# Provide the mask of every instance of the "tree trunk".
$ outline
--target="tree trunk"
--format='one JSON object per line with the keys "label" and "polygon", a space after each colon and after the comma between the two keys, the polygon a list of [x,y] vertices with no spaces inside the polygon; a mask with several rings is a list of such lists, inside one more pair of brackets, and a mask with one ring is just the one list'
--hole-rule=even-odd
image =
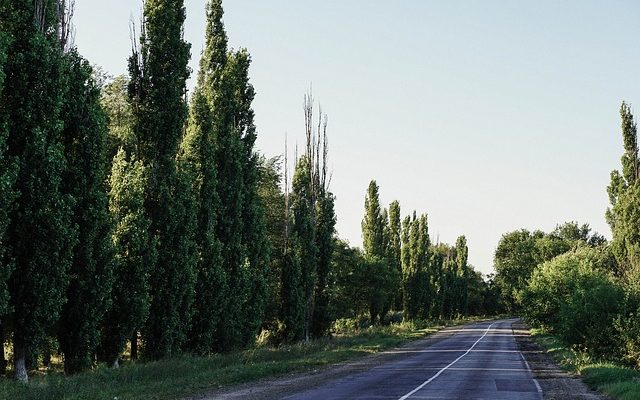
{"label": "tree trunk", "polygon": [[133,361],[138,359],[138,333],[136,330],[133,335],[131,339],[131,360]]}
{"label": "tree trunk", "polygon": [[14,354],[15,380],[22,382],[28,382],[28,376],[26,366],[26,350],[24,346],[20,344],[14,342]]}
{"label": "tree trunk", "polygon": [[113,368],[119,368],[119,358],[116,358],[113,362],[111,366]]}

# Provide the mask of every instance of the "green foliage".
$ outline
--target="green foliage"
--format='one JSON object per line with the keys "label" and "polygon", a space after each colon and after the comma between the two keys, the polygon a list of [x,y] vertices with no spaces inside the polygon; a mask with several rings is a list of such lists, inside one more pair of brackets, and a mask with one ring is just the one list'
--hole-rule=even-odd
{"label": "green foliage", "polygon": [[379,201],[379,188],[375,180],[372,180],[369,185],[365,199],[365,215],[362,224],[363,248],[365,253],[369,256],[382,258],[386,256],[386,242],[385,231],[386,221],[383,216]]}
{"label": "green foliage", "polygon": [[640,183],[638,179],[639,170],[638,155],[637,129],[630,107],[623,102],[620,110],[624,151],[621,161],[622,165],[622,172],[615,170],[611,173],[611,183],[608,190],[611,206],[607,211],[606,216],[613,234],[612,249],[616,259],[618,267],[617,273],[637,289],[640,285],[640,211]]}
{"label": "green foliage", "polygon": [[61,115],[64,125],[62,134],[67,158],[67,167],[64,175],[63,190],[74,198],[72,223],[78,228],[78,239],[73,249],[73,260],[70,271],[70,281],[59,325],[58,335],[65,360],[65,370],[70,374],[91,368],[95,350],[99,342],[101,320],[109,305],[113,273],[113,249],[109,239],[111,230],[105,186],[106,163],[105,158],[106,131],[105,116],[100,106],[100,89],[92,77],[93,71],[88,62],[80,57],[74,50],[65,56],[65,66],[69,77]]}
{"label": "green foliage", "polygon": [[100,360],[113,364],[117,361],[127,341],[143,328],[148,316],[150,300],[149,287],[149,275],[152,271],[150,267],[155,265],[156,249],[149,231],[150,222],[144,211],[145,186],[148,180],[148,171],[141,161],[132,156],[128,161],[126,151],[121,148],[114,157],[109,182],[109,209],[115,225],[112,237],[112,241],[115,251],[114,281],[111,296],[112,304],[104,319],[102,342],[98,352]]}
{"label": "green foliage", "polygon": [[581,246],[588,246],[595,247],[605,243],[604,238],[597,233],[593,233],[587,224],[580,225],[576,222],[568,222],[557,226],[551,233],[546,234],[541,231],[518,230],[504,234],[499,242],[495,253],[494,264],[496,272],[495,281],[501,291],[503,300],[509,312],[519,311],[522,305],[519,300],[521,292],[525,287],[535,268],[538,264],[551,260],[555,257]]}
{"label": "green foliage", "polygon": [[[9,157],[7,153],[8,125],[6,120],[7,116],[5,112],[0,111],[0,267],[0,317],[9,312],[9,291],[7,286],[7,282],[14,267],[13,260],[7,258],[5,253],[8,246],[5,236],[6,230],[9,224],[9,214],[18,193],[14,190],[14,186],[18,167],[15,158]],[[5,32],[0,32],[0,100],[4,99],[3,94],[2,96],[5,77],[4,66],[7,61],[7,52],[10,42],[9,37]]]}
{"label": "green foliage", "polygon": [[318,247],[316,241],[316,232],[315,213],[311,179],[311,168],[310,161],[306,156],[302,156],[297,162],[292,183],[292,192],[290,197],[292,214],[291,237],[291,244],[294,256],[300,272],[300,282],[302,299],[305,314],[303,330],[305,337],[309,332],[310,326],[305,325],[309,322],[307,315],[313,311],[313,297],[317,281]]}
{"label": "green foliage", "polygon": [[334,205],[335,198],[331,193],[325,192],[318,200],[316,208],[316,241],[318,249],[317,282],[315,292],[315,301],[311,326],[311,334],[315,337],[321,337],[328,331],[332,321],[329,306],[329,276],[331,268],[331,260],[333,256],[334,236],[336,220]]}
{"label": "green foliage", "polygon": [[614,322],[624,306],[624,290],[606,270],[607,250],[583,247],[576,250],[559,256],[539,266],[535,270],[528,286],[522,293],[522,301],[527,318],[534,324],[550,327],[568,344],[578,346],[597,356],[611,355],[615,349],[615,343],[612,339],[615,335]]}
{"label": "green foliage", "polygon": [[404,314],[406,319],[414,319],[416,318],[427,319],[430,313],[433,299],[429,264],[430,258],[429,250],[430,242],[428,231],[428,225],[426,213],[418,218],[414,210],[413,216],[411,220],[405,220],[407,223],[402,228],[408,232],[407,251],[406,256],[403,249],[403,258],[407,257],[403,265],[403,278]]}
{"label": "green foliage", "polygon": [[136,47],[129,61],[130,82],[129,93],[133,111],[134,133],[136,138],[138,157],[149,169],[147,186],[145,192],[145,211],[151,222],[150,231],[157,246],[157,262],[150,275],[151,304],[149,317],[143,332],[146,357],[155,359],[179,352],[185,341],[190,324],[191,306],[194,295],[196,252],[194,239],[195,229],[195,202],[191,195],[189,178],[176,168],[176,157],[187,114],[187,108],[184,96],[189,70],[187,66],[191,46],[183,40],[183,28],[185,17],[183,1],[146,0],[144,4],[143,30],[138,51]]}
{"label": "green foliage", "polygon": [[[402,264],[401,260],[402,252],[402,246],[401,211],[400,206],[398,201],[394,201],[389,205],[387,234],[388,238],[387,257],[388,262],[391,268],[395,268],[398,273],[398,277],[401,278],[402,274]],[[397,311],[402,309],[402,290],[398,290],[394,300],[394,307]]]}
{"label": "green foliage", "polygon": [[266,276],[267,290],[264,322],[268,330],[275,331],[280,310],[281,279],[283,263],[282,256],[285,246],[284,240],[285,228],[285,197],[281,190],[281,157],[268,159],[261,157],[258,163],[259,176],[258,193],[261,202],[264,208],[264,214],[269,251],[271,255],[269,269]]}
{"label": "green foliage", "polygon": [[197,88],[192,100],[190,117],[186,135],[182,143],[179,158],[179,165],[184,174],[191,177],[192,187],[188,189],[193,192],[196,209],[197,229],[195,237],[198,250],[195,296],[198,300],[194,304],[194,313],[189,334],[188,348],[199,354],[207,354],[213,352],[217,328],[220,322],[220,313],[222,312],[223,298],[226,294],[226,278],[221,264],[220,251],[221,246],[215,232],[216,222],[216,212],[219,207],[216,183],[217,174],[214,157],[215,145],[213,136],[211,108],[202,92],[202,88]]}
{"label": "green foliage", "polygon": [[134,120],[132,107],[128,95],[129,79],[121,74],[104,86],[101,92],[101,104],[103,109],[107,116],[108,135],[106,156],[108,160],[112,160],[121,146],[127,154],[136,154],[136,140],[133,129],[134,125]]}
{"label": "green foliage", "polygon": [[34,24],[33,1],[22,0],[0,5],[0,20],[13,39],[7,48],[4,74],[12,78],[5,81],[0,102],[1,119],[9,132],[6,155],[16,160],[19,166],[15,188],[19,194],[9,215],[11,221],[7,230],[6,239],[11,245],[7,255],[16,265],[9,282],[12,312],[9,319],[12,327],[18,378],[26,379],[25,371],[20,366],[28,355],[38,348],[52,332],[64,303],[72,252],[77,233],[71,223],[73,199],[62,191],[62,177],[66,167],[61,135],[63,126],[61,115],[64,89],[67,83],[63,68],[63,58],[56,30],[56,7],[53,1],[46,1],[42,19]]}

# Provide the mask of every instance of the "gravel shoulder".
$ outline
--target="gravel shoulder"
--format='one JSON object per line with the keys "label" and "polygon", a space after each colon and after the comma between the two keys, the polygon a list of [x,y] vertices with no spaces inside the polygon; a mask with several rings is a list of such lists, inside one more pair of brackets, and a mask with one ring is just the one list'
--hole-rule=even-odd
{"label": "gravel shoulder", "polygon": [[542,389],[544,399],[563,400],[567,399],[578,400],[604,400],[609,398],[589,389],[580,378],[565,371],[558,367],[551,356],[534,341],[531,337],[527,326],[521,322],[517,322],[512,325],[513,332],[521,351]]}

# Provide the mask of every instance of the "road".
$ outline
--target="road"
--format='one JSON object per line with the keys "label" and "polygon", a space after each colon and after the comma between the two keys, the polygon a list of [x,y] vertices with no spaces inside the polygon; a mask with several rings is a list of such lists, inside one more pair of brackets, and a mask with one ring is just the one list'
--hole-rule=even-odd
{"label": "road", "polygon": [[515,319],[484,322],[466,325],[457,329],[448,337],[424,348],[400,349],[395,351],[404,354],[390,362],[325,383],[318,387],[309,388],[283,398],[291,400],[370,399],[472,399],[513,400],[542,400],[542,392],[516,342],[511,326]]}

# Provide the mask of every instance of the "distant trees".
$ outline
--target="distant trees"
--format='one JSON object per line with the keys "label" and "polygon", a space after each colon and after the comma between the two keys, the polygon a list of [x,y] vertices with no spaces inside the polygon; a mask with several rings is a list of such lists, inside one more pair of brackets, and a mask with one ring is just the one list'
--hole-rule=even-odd
{"label": "distant trees", "polygon": [[432,244],[430,239],[427,215],[417,215],[415,211],[401,221],[399,204],[396,200],[390,204],[389,211],[381,208],[379,200],[379,187],[375,181],[370,181],[365,200],[365,214],[362,222],[363,252],[361,261],[351,263],[358,264],[358,277],[353,284],[367,286],[361,290],[353,292],[353,296],[367,299],[371,323],[383,322],[388,311],[394,307],[398,310],[402,310],[405,319],[453,318],[457,315],[466,315],[469,311],[470,298],[473,300],[473,310],[476,314],[485,312],[485,297],[489,295],[489,289],[483,279],[474,272],[468,262],[468,250],[465,237],[461,236],[457,239],[455,248],[442,243]]}
{"label": "distant trees", "polygon": [[580,225],[576,222],[568,222],[557,226],[551,233],[545,233],[539,230],[531,232],[524,229],[507,233],[503,235],[495,251],[494,264],[496,272],[496,282],[501,291],[501,295],[505,306],[509,311],[516,312],[520,310],[521,302],[519,298],[521,292],[526,286],[536,266],[581,245],[596,246],[602,244],[604,240],[599,234],[593,233],[587,224]]}

